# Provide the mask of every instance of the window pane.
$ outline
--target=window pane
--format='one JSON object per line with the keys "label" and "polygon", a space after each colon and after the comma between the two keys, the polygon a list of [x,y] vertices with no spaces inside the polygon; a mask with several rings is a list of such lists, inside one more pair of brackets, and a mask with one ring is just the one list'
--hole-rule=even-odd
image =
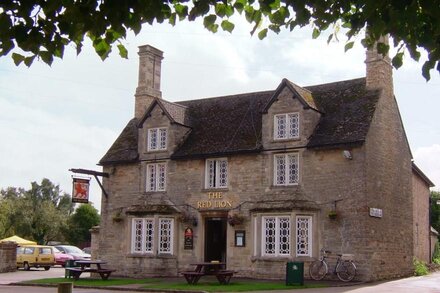
{"label": "window pane", "polygon": [[278,232],[279,230],[279,254],[282,255],[286,255],[290,254],[290,218],[288,217],[280,217],[278,222],[279,227]]}
{"label": "window pane", "polygon": [[276,139],[281,139],[286,138],[286,116],[284,115],[276,115],[275,118],[275,126],[274,135]]}
{"label": "window pane", "polygon": [[275,156],[275,185],[283,185],[286,183],[285,172],[286,167],[285,156],[283,155]]}
{"label": "window pane", "polygon": [[296,236],[297,240],[296,239],[297,245],[297,255],[300,256],[310,256],[311,250],[311,240],[310,238],[312,226],[311,223],[312,220],[311,217],[299,216],[296,218],[297,238]]}
{"label": "window pane", "polygon": [[276,220],[273,216],[273,218],[263,218],[263,223],[264,227],[263,231],[264,243],[264,254],[269,255],[274,255],[276,252],[276,229],[275,231],[276,224]]}
{"label": "window pane", "polygon": [[149,129],[149,136],[148,134],[149,142],[149,150],[156,150],[158,148],[157,141],[158,140],[157,133],[157,129]]}
{"label": "window pane", "polygon": [[287,155],[288,159],[288,184],[294,184],[298,183],[299,179],[298,168],[298,155],[296,154],[289,154]]}
{"label": "window pane", "polygon": [[208,182],[207,187],[211,188],[215,187],[216,167],[216,161],[214,160],[207,160],[207,172]]}
{"label": "window pane", "polygon": [[171,219],[160,219],[159,225],[160,223],[159,231],[160,235],[159,246],[159,252],[162,253],[167,253],[172,254],[172,242],[173,224],[173,220]]}
{"label": "window pane", "polygon": [[167,129],[165,128],[161,128],[160,130],[159,128],[160,136],[160,149],[166,149],[167,141]]}
{"label": "window pane", "polygon": [[219,168],[219,181],[218,179],[219,184],[218,187],[227,187],[228,177],[228,165],[227,160],[221,160],[218,162]]}
{"label": "window pane", "polygon": [[133,251],[136,252],[142,252],[142,242],[143,236],[142,238],[143,225],[143,221],[140,219],[134,219],[133,230]]}
{"label": "window pane", "polygon": [[158,183],[157,181],[158,186],[157,190],[162,191],[166,190],[165,189],[166,183],[166,165],[164,164],[158,164],[157,171]]}
{"label": "window pane", "polygon": [[153,246],[154,228],[154,223],[153,219],[145,219],[145,252],[153,252]]}
{"label": "window pane", "polygon": [[291,138],[298,138],[299,136],[299,114],[297,113],[290,113],[289,115],[288,113],[289,131],[288,137]]}
{"label": "window pane", "polygon": [[147,167],[147,191],[155,191],[156,189],[156,165],[154,164],[148,164]]}

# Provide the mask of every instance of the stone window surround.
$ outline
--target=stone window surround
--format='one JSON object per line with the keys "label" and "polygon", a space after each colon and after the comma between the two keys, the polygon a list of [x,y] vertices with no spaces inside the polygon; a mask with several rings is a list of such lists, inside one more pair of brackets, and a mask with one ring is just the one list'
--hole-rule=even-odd
{"label": "stone window surround", "polygon": [[[176,230],[174,217],[169,216],[165,215],[158,215],[156,214],[143,217],[133,217],[130,219],[131,227],[130,234],[130,250],[129,255],[133,257],[174,257],[174,246],[175,236]],[[151,251],[136,252],[134,248],[135,240],[135,220],[140,220],[147,221],[152,220],[153,224],[152,247]],[[170,245],[170,252],[159,252],[160,231],[161,219],[171,220],[171,229],[169,245]],[[142,234],[142,245],[145,245],[145,229]]]}
{"label": "stone window surround", "polygon": [[[290,260],[294,257],[306,261],[312,259],[319,251],[316,240],[318,236],[316,233],[318,228],[316,218],[317,220],[318,215],[316,211],[305,212],[303,211],[296,210],[287,213],[279,212],[268,212],[256,213],[252,215],[251,219],[252,225],[251,223],[253,238],[252,240],[253,244],[253,250],[251,259],[254,261],[258,260],[277,261],[281,261]],[[288,216],[290,219],[290,255],[280,255],[276,256],[272,255],[265,255],[262,253],[264,241],[263,228],[263,217],[272,217],[275,216]],[[297,217],[306,218],[310,218],[311,228],[309,232],[310,241],[308,245],[309,247],[309,255],[297,255]]]}
{"label": "stone window surround", "polygon": [[[147,133],[146,146],[147,152],[152,152],[163,151],[167,150],[168,140],[168,128],[166,127],[157,127],[153,128],[149,128],[147,129]],[[150,144],[152,140],[152,133],[154,133],[155,131],[156,139],[155,146],[153,149]],[[161,135],[161,131],[165,131],[165,135],[164,140]]]}
{"label": "stone window surround", "polygon": [[[300,138],[300,113],[298,112],[291,112],[287,113],[278,113],[273,115],[273,126],[272,137],[274,142],[284,141],[291,140],[299,140]],[[285,128],[286,136],[284,137],[278,137],[277,133],[278,129],[278,122],[277,118],[279,117],[281,116],[285,117],[286,125],[286,130]],[[296,116],[297,124],[296,129],[297,127],[297,134],[293,136],[290,135],[290,130],[289,115],[293,115]]]}

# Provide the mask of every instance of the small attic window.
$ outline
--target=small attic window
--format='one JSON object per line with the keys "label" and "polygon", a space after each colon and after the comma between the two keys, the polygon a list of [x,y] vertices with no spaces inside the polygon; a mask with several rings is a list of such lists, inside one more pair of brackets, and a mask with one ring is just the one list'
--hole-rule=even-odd
{"label": "small attic window", "polygon": [[274,139],[277,140],[291,139],[295,139],[299,138],[299,113],[287,113],[285,114],[278,114],[274,116]]}
{"label": "small attic window", "polygon": [[148,151],[166,150],[167,146],[167,128],[152,128],[148,129],[148,134],[147,141]]}

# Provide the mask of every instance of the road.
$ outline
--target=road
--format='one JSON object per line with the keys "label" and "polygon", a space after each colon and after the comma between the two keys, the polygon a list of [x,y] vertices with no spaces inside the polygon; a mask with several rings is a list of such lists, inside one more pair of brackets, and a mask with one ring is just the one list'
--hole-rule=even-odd
{"label": "road", "polygon": [[[355,286],[312,289],[269,291],[265,292],[276,293],[285,293],[289,292],[296,293],[396,293],[394,292],[403,293],[440,293],[440,271],[427,276],[419,277],[413,277],[390,281],[367,284]],[[11,273],[4,273],[0,274],[0,293],[26,293],[30,292],[35,293],[56,293],[58,289],[53,287],[17,286],[6,285],[12,283],[27,280],[58,277],[64,277],[64,269],[60,268],[52,268],[48,271],[41,270],[19,271]],[[105,289],[82,289],[74,288],[72,293],[103,293],[108,292],[131,293],[136,292],[129,289],[122,291],[120,289],[116,291]],[[257,293],[263,293],[261,290]]]}

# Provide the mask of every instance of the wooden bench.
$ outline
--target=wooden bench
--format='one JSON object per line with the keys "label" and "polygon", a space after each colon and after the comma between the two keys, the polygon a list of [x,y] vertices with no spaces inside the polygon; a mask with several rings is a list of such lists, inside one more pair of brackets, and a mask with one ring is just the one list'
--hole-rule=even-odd
{"label": "wooden bench", "polygon": [[87,268],[72,267],[68,267],[70,268],[65,268],[65,270],[69,271],[71,276],[73,276],[74,280],[79,280],[80,275],[84,272],[97,273],[99,274],[102,279],[103,280],[107,280],[111,274],[111,273],[115,271],[116,270],[108,269],[103,269],[105,268],[97,269],[91,268],[85,267]]}
{"label": "wooden bench", "polygon": [[203,272],[191,271],[184,271],[180,273],[185,277],[185,278],[188,284],[197,284],[197,283],[201,277],[205,275]]}
{"label": "wooden bench", "polygon": [[234,274],[234,271],[227,270],[223,270],[215,273],[215,275],[217,278],[220,284],[225,284],[223,285],[229,284],[230,280]]}

